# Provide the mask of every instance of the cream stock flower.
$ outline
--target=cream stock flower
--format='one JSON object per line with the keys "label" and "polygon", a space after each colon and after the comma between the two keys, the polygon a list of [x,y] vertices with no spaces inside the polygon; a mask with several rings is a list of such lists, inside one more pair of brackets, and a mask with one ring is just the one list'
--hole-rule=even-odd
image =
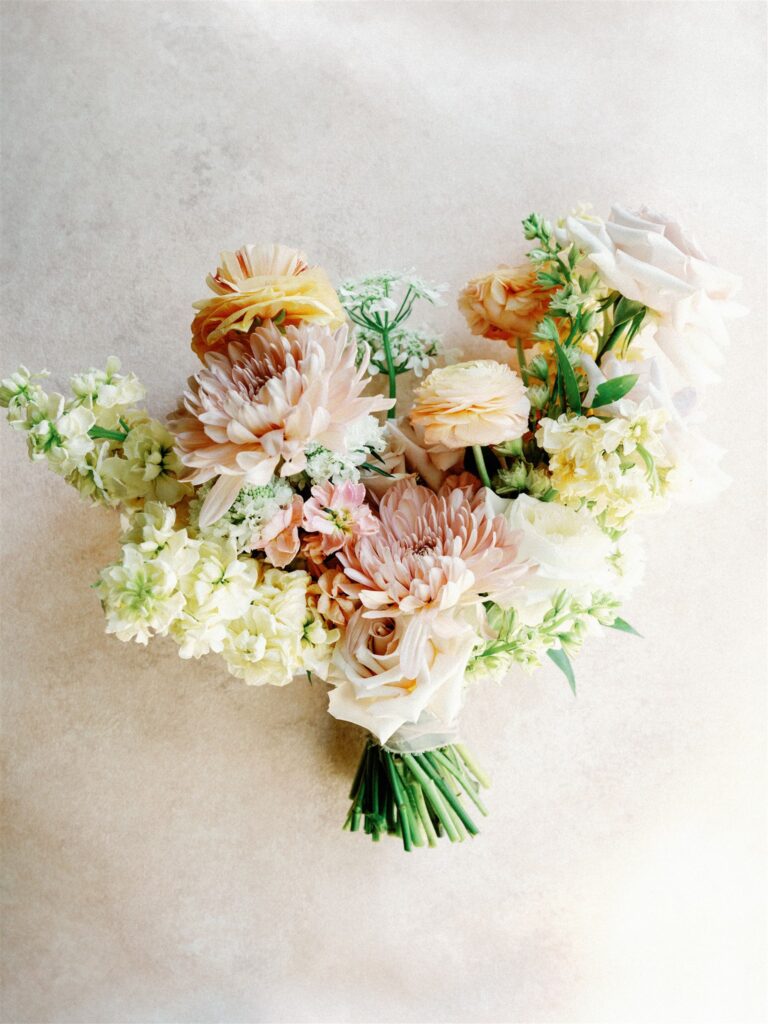
{"label": "cream stock flower", "polygon": [[528,427],[530,404],[521,379],[505,364],[492,360],[474,360],[433,370],[416,391],[410,418],[413,424],[423,427],[426,445],[441,445],[450,449],[479,445],[497,444],[521,437]]}
{"label": "cream stock flower", "polygon": [[272,324],[254,330],[247,338],[229,345],[226,352],[215,352],[205,356],[205,365],[189,383],[181,404],[169,420],[182,462],[190,469],[187,479],[198,485],[218,476],[200,512],[200,525],[203,529],[224,515],[244,485],[265,485],[276,471],[286,477],[300,472],[306,468],[306,449],[312,442],[345,454],[347,429],[355,420],[391,406],[391,401],[380,396],[365,397],[361,394],[367,382],[365,361],[355,367],[355,346],[349,342],[346,326],[335,332],[324,326],[288,327],[284,335]]}
{"label": "cream stock flower", "polygon": [[490,273],[473,279],[465,286],[458,298],[458,307],[465,317],[472,333],[491,339],[507,340],[513,345],[518,337],[525,343],[530,340],[538,322],[547,314],[551,293],[541,287],[536,280],[537,269],[530,263],[514,267],[503,265]]}
{"label": "cream stock flower", "polygon": [[309,576],[303,571],[288,572],[274,568],[266,568],[264,563],[258,562],[259,576],[253,592],[253,599],[243,616],[228,625],[222,653],[231,674],[242,679],[249,685],[287,685],[298,672],[304,671],[304,626],[309,616],[307,604],[307,589],[310,582]]}
{"label": "cream stock flower", "polygon": [[192,348],[202,361],[207,351],[225,348],[228,341],[242,333],[247,333],[255,323],[274,319],[284,312],[284,322],[292,324],[312,322],[338,328],[346,319],[336,294],[322,269],[308,267],[303,253],[282,245],[248,245],[235,252],[223,252],[216,274],[208,276],[207,283],[217,296],[195,303],[198,312],[192,323]]}
{"label": "cream stock flower", "polygon": [[412,670],[407,668],[401,651],[409,623],[406,617],[367,619],[362,609],[352,617],[343,638],[336,648],[329,672],[329,680],[333,685],[329,698],[329,712],[338,719],[352,722],[368,730],[383,744],[405,723],[415,723],[425,711],[448,726],[454,722],[462,706],[465,670],[477,637],[475,629],[456,615],[442,615],[432,620],[423,656]]}

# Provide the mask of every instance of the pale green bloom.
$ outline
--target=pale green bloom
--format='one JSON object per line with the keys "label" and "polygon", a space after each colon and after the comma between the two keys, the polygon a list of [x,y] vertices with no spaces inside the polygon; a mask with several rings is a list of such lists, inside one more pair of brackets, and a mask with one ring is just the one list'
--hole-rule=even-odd
{"label": "pale green bloom", "polygon": [[164,425],[143,413],[131,415],[128,421],[129,430],[122,446],[121,455],[116,454],[104,461],[104,472],[110,476],[109,490],[124,503],[139,500],[157,500],[172,506],[192,492],[192,488],[178,479],[184,469],[174,448],[174,438]]}
{"label": "pale green bloom", "polygon": [[0,381],[0,407],[8,409],[8,419],[12,427],[18,430],[25,430],[28,413],[28,407],[42,407],[47,401],[47,394],[34,380],[43,378],[48,375],[44,373],[32,374],[23,364],[13,375]]}
{"label": "pale green bloom", "polygon": [[147,501],[141,509],[129,510],[120,518],[124,530],[121,538],[122,544],[135,544],[146,557],[155,555],[167,545],[175,533],[175,510],[161,502]]}
{"label": "pale green bloom", "polygon": [[94,444],[88,433],[95,421],[92,411],[82,407],[68,407],[63,396],[55,393],[46,397],[42,404],[28,404],[26,427],[29,454],[32,461],[46,460],[56,474],[66,476],[76,470],[87,454],[93,450]]}

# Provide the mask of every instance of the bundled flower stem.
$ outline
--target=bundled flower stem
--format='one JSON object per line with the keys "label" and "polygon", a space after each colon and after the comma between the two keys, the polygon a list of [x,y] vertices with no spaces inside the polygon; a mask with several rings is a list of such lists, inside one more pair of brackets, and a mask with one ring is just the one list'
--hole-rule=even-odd
{"label": "bundled flower stem", "polygon": [[358,832],[362,821],[364,832],[377,842],[385,835],[399,836],[406,851],[425,846],[434,847],[440,837],[447,836],[451,842],[458,842],[480,831],[462,802],[462,795],[466,796],[484,816],[488,812],[479,795],[480,788],[489,786],[489,781],[462,744],[452,744],[419,753],[398,753],[368,738],[350,792],[351,806],[343,828]]}

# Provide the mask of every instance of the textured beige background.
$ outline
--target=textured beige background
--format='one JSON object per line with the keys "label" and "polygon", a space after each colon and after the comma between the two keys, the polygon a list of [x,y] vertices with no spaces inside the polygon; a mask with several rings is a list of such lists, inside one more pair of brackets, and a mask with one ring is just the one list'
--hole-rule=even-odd
{"label": "textured beige background", "polygon": [[[360,736],[328,718],[321,687],[264,692],[228,678],[215,660],[182,664],[169,641],[145,649],[106,639],[91,581],[115,551],[115,524],[109,514],[89,511],[59,481],[27,463],[19,439],[3,428],[5,875],[5,1022],[473,1021],[744,1022],[763,1019],[764,910],[764,603],[765,236],[764,73],[765,9],[759,4],[304,5],[5,3],[2,368],[46,365],[60,377],[117,353],[151,385],[151,407],[161,415],[195,364],[187,345],[190,308],[219,249],[261,239],[300,244],[335,276],[410,264],[456,289],[467,275],[519,254],[518,222],[532,207],[554,215],[583,198],[605,212],[613,198],[677,210],[725,266],[743,273],[752,317],[735,328],[732,371],[711,402],[710,437],[727,433],[734,486],[718,503],[647,522],[649,580],[625,612],[647,640],[611,635],[591,645],[578,662],[578,701],[554,669],[472,693],[465,733],[494,777],[491,818],[477,842],[406,857],[395,844],[378,847],[338,831]],[[462,337],[458,314],[449,306],[438,317],[452,341]]]}

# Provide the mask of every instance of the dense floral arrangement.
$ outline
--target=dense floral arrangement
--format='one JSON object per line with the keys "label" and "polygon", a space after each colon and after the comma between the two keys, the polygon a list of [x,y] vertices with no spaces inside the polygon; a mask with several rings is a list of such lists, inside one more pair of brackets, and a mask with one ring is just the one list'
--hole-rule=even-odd
{"label": "dense floral arrangement", "polygon": [[[123,533],[119,559],[101,572],[97,585],[109,633],[144,644],[153,636],[171,636],[183,659],[218,653],[232,674],[250,684],[287,685],[297,674],[328,681],[330,714],[365,728],[368,738],[352,788],[347,828],[400,836],[405,849],[474,834],[486,778],[458,737],[458,719],[467,689],[484,678],[503,679],[515,664],[532,671],[548,656],[576,689],[571,659],[589,635],[607,627],[634,632],[617,611],[642,574],[642,553],[630,528],[635,517],[720,485],[719,452],[694,431],[702,386],[717,378],[738,280],[710,263],[676,223],[653,213],[614,209],[608,221],[582,213],[551,223],[534,214],[523,222],[528,261],[472,279],[458,298],[471,332],[499,342],[497,357],[445,364],[436,333],[410,323],[415,306],[441,302],[441,291],[410,274],[382,273],[333,288],[324,272],[287,246],[248,246],[223,256],[192,322],[192,347],[202,363],[165,424],[140,408],[145,388],[116,361],[71,378],[69,396],[44,391],[42,375],[20,368],[0,389],[11,426],[26,435],[30,458],[44,462],[90,502],[120,510]],[[419,378],[410,409],[397,408],[398,379],[406,373]]]}

